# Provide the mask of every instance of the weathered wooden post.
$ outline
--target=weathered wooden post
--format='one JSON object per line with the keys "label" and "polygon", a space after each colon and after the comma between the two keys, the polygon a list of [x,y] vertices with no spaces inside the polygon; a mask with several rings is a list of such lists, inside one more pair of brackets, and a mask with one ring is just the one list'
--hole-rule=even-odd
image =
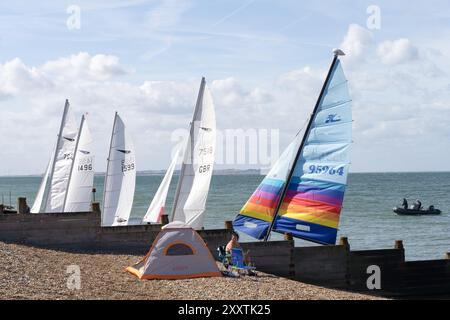
{"label": "weathered wooden post", "polygon": [[401,240],[396,240],[395,243],[394,247],[395,249],[404,250],[403,241]]}
{"label": "weathered wooden post", "polygon": [[447,252],[445,256],[445,259],[450,260],[450,252]]}
{"label": "weathered wooden post", "polygon": [[402,255],[402,258],[404,262],[405,260],[405,251],[404,247],[403,242],[402,240],[396,240],[395,243],[394,248],[401,251]]}
{"label": "weathered wooden post", "polygon": [[92,202],[91,205],[91,209],[93,213],[100,213],[101,211],[100,207],[100,203],[98,202]]}
{"label": "weathered wooden post", "polygon": [[350,249],[350,245],[347,237],[341,237],[339,241],[339,245],[346,247],[349,251]]}
{"label": "weathered wooden post", "polygon": [[4,205],[2,204],[0,204],[0,214],[3,214],[4,212]]}
{"label": "weathered wooden post", "polygon": [[20,214],[24,214],[29,213],[29,208],[27,204],[26,199],[25,197],[19,197],[17,200],[17,213]]}
{"label": "weathered wooden post", "polygon": [[284,240],[290,242],[290,247],[289,254],[290,258],[289,267],[289,278],[291,279],[295,279],[295,259],[294,255],[295,253],[294,248],[295,250],[295,244],[294,239],[292,233],[284,233]]}
{"label": "weathered wooden post", "polygon": [[289,241],[293,241],[293,237],[291,233],[285,233],[284,236],[284,240]]}
{"label": "weathered wooden post", "polygon": [[233,228],[232,221],[225,221],[225,229],[230,230],[234,229]]}
{"label": "weathered wooden post", "polygon": [[169,224],[169,219],[168,215],[162,215],[161,218],[161,225],[164,226],[168,224]]}

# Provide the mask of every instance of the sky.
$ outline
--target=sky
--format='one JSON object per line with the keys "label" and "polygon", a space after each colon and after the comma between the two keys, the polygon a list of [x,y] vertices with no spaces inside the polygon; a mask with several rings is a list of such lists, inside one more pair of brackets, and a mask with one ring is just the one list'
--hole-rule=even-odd
{"label": "sky", "polygon": [[214,98],[219,137],[254,136],[245,147],[246,159],[229,157],[232,147],[238,154],[240,149],[225,139],[219,140],[217,168],[268,168],[304,125],[313,108],[332,58],[332,49],[339,47],[346,52],[341,61],[350,85],[354,116],[351,172],[420,171],[450,171],[450,42],[450,3],[441,0],[429,1],[359,1],[336,0],[320,1],[270,1],[266,0],[188,1],[178,0],[72,1],[25,1],[3,2],[0,6],[0,175],[39,174],[44,171],[55,143],[65,99],[69,99],[78,119],[86,111],[94,139],[97,171],[104,171],[115,110],[121,115],[135,144],[138,170],[164,169],[168,166],[173,149],[187,132],[201,78],[205,76]]}

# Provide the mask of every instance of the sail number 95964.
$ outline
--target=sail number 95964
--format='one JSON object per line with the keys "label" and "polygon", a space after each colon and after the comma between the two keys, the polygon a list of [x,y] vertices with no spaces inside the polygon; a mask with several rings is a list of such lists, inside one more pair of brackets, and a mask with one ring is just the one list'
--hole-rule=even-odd
{"label": "sail number 95964", "polygon": [[338,168],[328,166],[316,165],[312,165],[310,166],[309,167],[309,174],[321,174],[336,175],[343,176],[345,172],[344,169],[344,167],[336,167]]}

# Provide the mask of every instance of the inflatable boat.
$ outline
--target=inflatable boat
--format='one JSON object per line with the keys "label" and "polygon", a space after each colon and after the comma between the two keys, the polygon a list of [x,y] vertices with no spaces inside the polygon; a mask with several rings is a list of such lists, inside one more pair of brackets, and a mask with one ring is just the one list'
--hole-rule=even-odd
{"label": "inflatable boat", "polygon": [[399,207],[394,207],[393,211],[397,214],[400,215],[437,215],[441,214],[441,210],[433,208],[425,209],[419,209],[421,210],[413,209],[407,209]]}

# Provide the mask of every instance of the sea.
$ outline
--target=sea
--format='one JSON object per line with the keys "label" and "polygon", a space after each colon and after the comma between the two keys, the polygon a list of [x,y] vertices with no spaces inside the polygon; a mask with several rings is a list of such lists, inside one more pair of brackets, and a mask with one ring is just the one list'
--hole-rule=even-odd
{"label": "sea", "polygon": [[[395,240],[403,240],[407,260],[443,259],[446,252],[450,252],[450,173],[350,173],[348,180],[348,186],[343,207],[338,237],[347,236],[352,250],[359,250],[393,248]],[[224,228],[224,221],[233,219],[264,177],[256,174],[243,175],[239,173],[229,175],[214,175],[212,181],[207,203],[205,222],[205,229]],[[13,205],[17,197],[25,196],[31,207],[42,177],[30,176],[9,176],[0,178],[0,200],[9,205],[10,194]],[[131,221],[138,222],[146,212],[148,206],[162,179],[162,175],[138,175]],[[393,207],[401,204],[404,197],[412,203],[419,198],[424,206],[433,205],[443,211],[442,215],[434,216],[399,216],[393,213]],[[103,176],[95,176],[96,200],[102,200],[103,186]],[[171,185],[167,203],[167,213],[170,211],[178,177],[175,176]],[[316,244],[296,239],[297,246],[315,246]],[[273,233],[272,240],[282,239],[281,235]],[[242,241],[252,240],[244,236]]]}

